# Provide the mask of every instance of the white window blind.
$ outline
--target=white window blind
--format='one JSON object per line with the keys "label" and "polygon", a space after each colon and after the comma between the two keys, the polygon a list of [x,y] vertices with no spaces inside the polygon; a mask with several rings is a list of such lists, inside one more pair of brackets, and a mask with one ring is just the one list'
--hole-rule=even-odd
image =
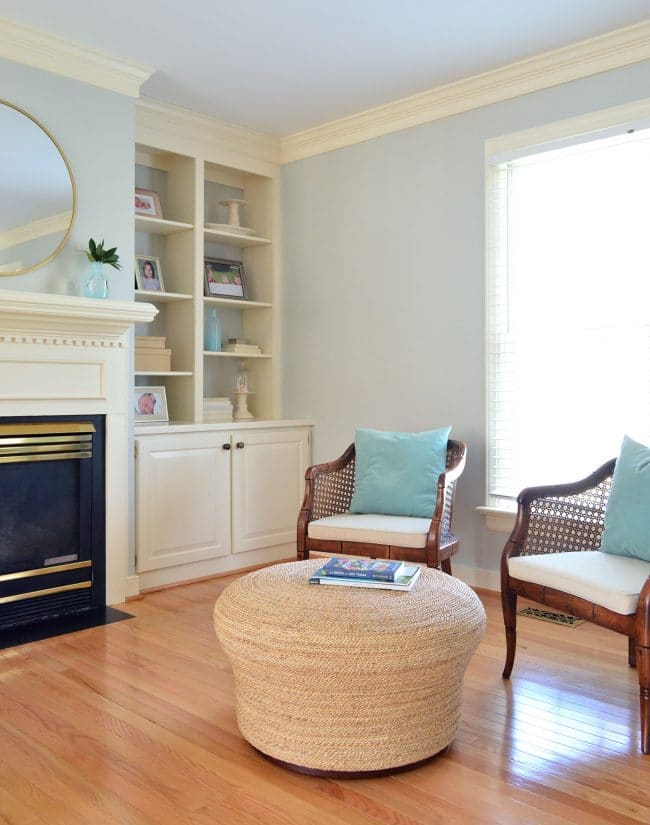
{"label": "white window blind", "polygon": [[513,499],[524,486],[577,480],[617,453],[624,433],[647,443],[650,430],[650,129],[571,145],[493,164],[490,170],[488,249],[488,503],[499,506]]}

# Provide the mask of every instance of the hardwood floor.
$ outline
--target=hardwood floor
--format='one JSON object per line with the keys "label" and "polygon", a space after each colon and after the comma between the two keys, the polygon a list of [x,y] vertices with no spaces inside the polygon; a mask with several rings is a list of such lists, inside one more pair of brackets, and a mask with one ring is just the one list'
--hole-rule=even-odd
{"label": "hardwood floor", "polygon": [[466,674],[462,725],[451,750],[424,767],[392,777],[369,780],[334,781],[296,775],[280,769],[259,756],[240,738],[235,721],[232,675],[212,630],[212,604],[232,577],[154,593],[125,607],[137,618],[0,652],[0,822],[15,825],[182,823],[295,825],[479,823],[604,824],[650,823],[650,758],[639,754],[638,693],[635,672],[627,667],[627,640],[589,624],[567,629],[520,616],[518,654],[510,683],[500,678],[506,648],[497,594],[481,593],[488,615],[488,631]]}

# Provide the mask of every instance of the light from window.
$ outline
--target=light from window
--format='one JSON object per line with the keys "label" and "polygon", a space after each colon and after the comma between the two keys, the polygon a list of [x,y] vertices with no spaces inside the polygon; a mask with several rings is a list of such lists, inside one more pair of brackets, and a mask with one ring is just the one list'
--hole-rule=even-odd
{"label": "light from window", "polygon": [[491,505],[499,506],[514,498],[524,486],[578,480],[618,452],[624,433],[647,443],[650,430],[650,129],[563,147],[495,164],[491,167],[489,235],[488,320],[488,487]]}

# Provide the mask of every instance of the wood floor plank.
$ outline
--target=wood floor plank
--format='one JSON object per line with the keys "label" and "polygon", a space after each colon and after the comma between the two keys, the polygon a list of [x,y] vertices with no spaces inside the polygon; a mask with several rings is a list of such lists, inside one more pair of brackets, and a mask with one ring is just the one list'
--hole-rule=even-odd
{"label": "wood floor plank", "polygon": [[465,682],[463,719],[454,744],[447,753],[413,772],[378,779],[334,781],[290,773],[265,760],[242,739],[235,724],[233,675],[211,627],[214,602],[234,576],[153,593],[124,607],[135,619],[0,651],[0,825],[164,825],[218,823],[237,825],[461,825],[524,825],[634,825],[650,822],[650,759],[638,752],[638,690],[635,671],[628,668],[625,640],[589,624],[567,629],[520,617],[518,654],[511,681],[500,679],[505,652],[499,597],[481,592],[488,616],[487,633],[469,667]]}

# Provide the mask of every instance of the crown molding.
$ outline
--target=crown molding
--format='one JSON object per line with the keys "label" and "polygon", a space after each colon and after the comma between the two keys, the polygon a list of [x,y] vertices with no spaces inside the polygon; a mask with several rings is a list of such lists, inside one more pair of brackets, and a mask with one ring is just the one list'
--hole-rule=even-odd
{"label": "crown molding", "polygon": [[650,59],[650,20],[648,20],[493,70],[455,82],[282,138],[282,164],[330,151],[442,118],[613,69]]}
{"label": "crown molding", "polygon": [[51,34],[22,25],[0,17],[0,57],[46,71],[71,78],[135,98],[139,96],[141,86],[152,74],[155,69],[116,57],[104,52],[82,46]]}
{"label": "crown molding", "polygon": [[276,165],[280,164],[280,139],[179,107],[142,96],[136,103],[136,140],[142,144],[168,148],[171,151],[181,151],[184,145],[195,147],[198,143],[203,146],[206,158],[210,158],[215,151],[229,155],[235,166],[242,156],[258,161]]}

